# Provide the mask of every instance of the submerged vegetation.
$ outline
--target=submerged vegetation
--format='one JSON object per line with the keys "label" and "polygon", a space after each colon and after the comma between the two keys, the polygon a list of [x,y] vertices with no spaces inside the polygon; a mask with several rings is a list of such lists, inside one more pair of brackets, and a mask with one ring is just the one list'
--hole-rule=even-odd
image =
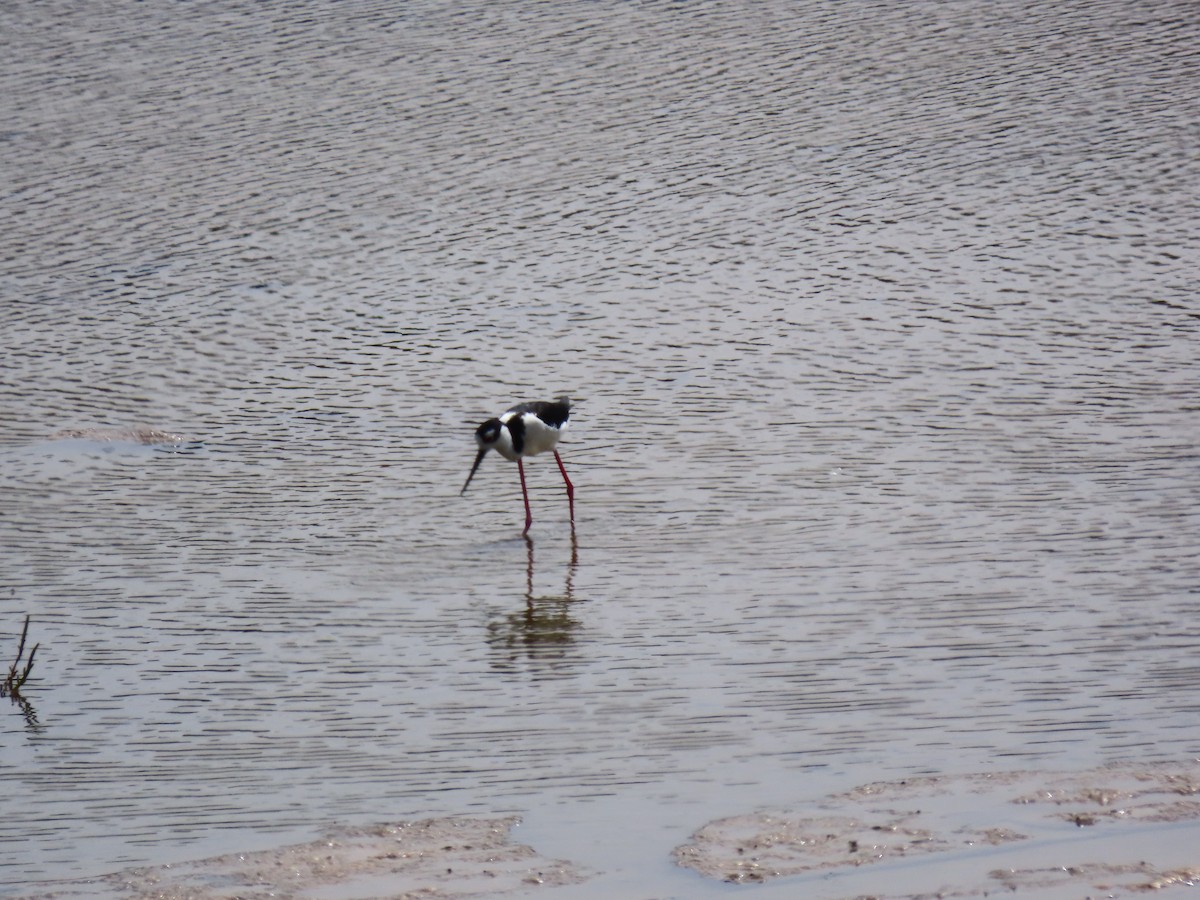
{"label": "submerged vegetation", "polygon": [[22,696],[21,689],[27,681],[31,673],[35,656],[40,644],[35,644],[26,658],[25,650],[31,618],[27,613],[18,648],[17,655],[0,686],[0,697],[9,696],[13,703],[20,707],[28,727],[36,731],[41,729],[34,709],[31,703]]}
{"label": "submerged vegetation", "polygon": [[35,655],[41,644],[35,644],[30,651],[27,659],[25,659],[25,650],[30,622],[30,616],[26,615],[16,657],[9,669],[6,677],[0,687],[0,696],[10,696],[16,701],[21,701],[20,689],[27,681],[32,670]]}

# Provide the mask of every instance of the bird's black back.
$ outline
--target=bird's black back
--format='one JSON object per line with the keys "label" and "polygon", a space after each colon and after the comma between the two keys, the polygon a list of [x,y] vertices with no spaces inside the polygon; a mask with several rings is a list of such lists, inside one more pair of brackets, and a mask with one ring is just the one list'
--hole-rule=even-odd
{"label": "bird's black back", "polygon": [[569,419],[571,403],[569,397],[558,397],[555,401],[539,401],[523,403],[511,407],[507,412],[519,415],[525,413],[533,413],[548,425],[555,428],[561,428]]}

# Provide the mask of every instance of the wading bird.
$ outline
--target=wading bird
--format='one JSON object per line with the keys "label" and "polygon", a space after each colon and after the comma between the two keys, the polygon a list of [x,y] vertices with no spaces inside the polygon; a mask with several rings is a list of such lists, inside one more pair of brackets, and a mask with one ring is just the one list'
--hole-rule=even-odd
{"label": "wading bird", "polygon": [[493,449],[506,459],[517,463],[523,495],[526,517],[523,535],[527,534],[532,523],[532,518],[522,460],[527,457],[552,450],[566,486],[569,501],[571,522],[574,527],[574,490],[560,456],[555,448],[563,432],[568,427],[571,403],[565,396],[553,401],[541,401],[517,404],[506,411],[499,417],[487,420],[476,429],[475,437],[479,448],[476,458],[460,495],[465,494],[466,489],[487,452]]}

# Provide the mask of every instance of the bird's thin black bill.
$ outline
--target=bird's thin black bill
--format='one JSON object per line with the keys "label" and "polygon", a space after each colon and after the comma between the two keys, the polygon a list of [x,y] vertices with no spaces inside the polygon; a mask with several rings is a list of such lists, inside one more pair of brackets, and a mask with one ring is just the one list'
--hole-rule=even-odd
{"label": "bird's thin black bill", "polygon": [[487,451],[487,447],[479,451],[466,481],[460,493],[460,496],[464,494],[477,469],[478,469]]}

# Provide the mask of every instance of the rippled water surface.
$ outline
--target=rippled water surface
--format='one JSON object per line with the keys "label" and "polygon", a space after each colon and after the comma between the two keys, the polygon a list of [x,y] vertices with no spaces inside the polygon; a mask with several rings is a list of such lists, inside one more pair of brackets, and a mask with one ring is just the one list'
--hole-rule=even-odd
{"label": "rippled water surface", "polygon": [[[1200,300],[1200,30],[1192,3],[787,3],[679,5],[660,3],[59,3],[10,6],[0,73],[0,232],[0,659],[12,656],[25,612],[41,645],[22,706],[0,702],[0,883],[17,890],[36,882],[310,838],[322,827],[449,813],[519,813],[539,849],[688,894],[691,876],[670,873],[669,850],[708,818],[908,774],[1182,760],[1200,754]],[[493,455],[461,498],[476,424],[515,402],[566,392],[579,400],[562,456],[577,488],[575,535],[552,458],[528,462],[535,525],[526,544],[516,468]],[[183,439],[153,446],[86,429],[161,428]]]}

